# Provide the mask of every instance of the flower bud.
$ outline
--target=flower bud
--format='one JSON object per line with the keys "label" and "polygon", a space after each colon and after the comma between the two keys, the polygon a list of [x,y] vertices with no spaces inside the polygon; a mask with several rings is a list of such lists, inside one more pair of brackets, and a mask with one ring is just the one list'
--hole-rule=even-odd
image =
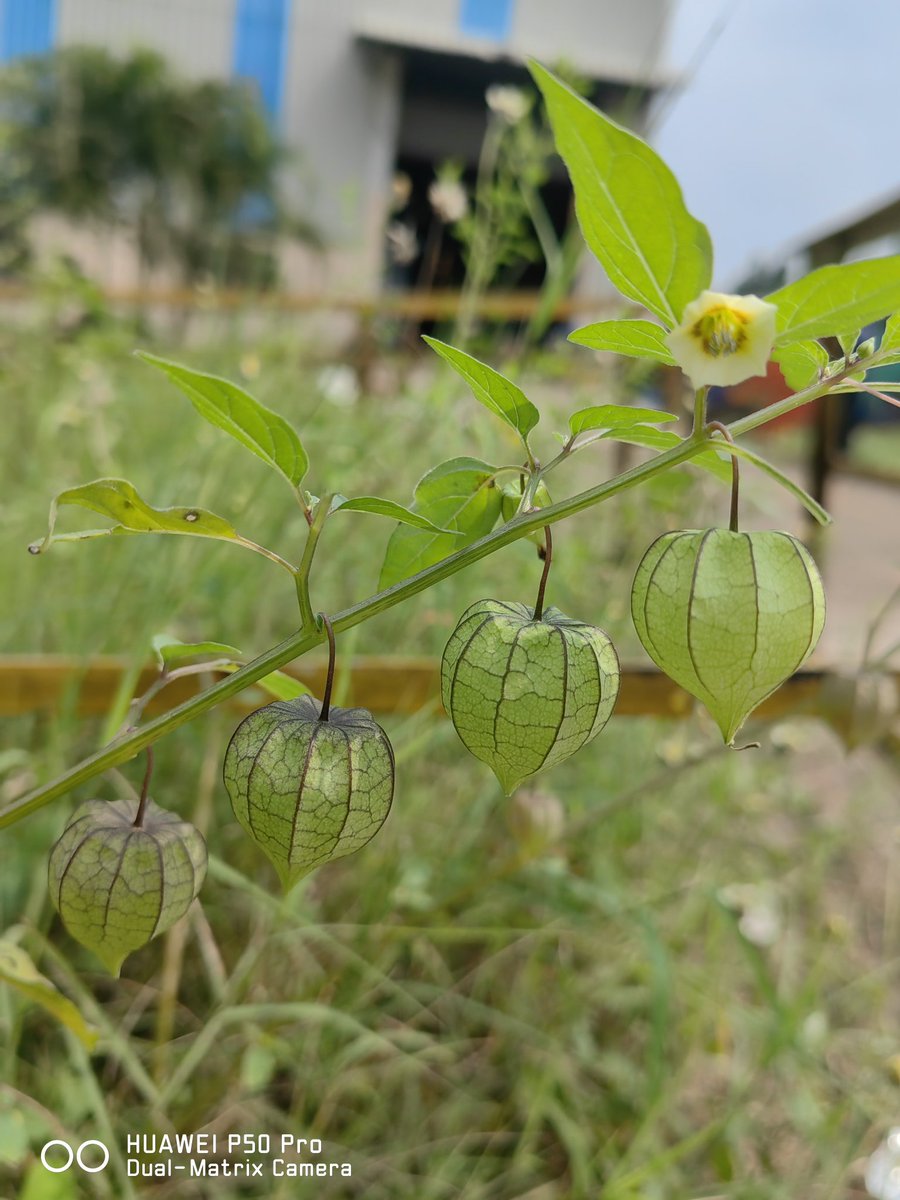
{"label": "flower bud", "polygon": [[239,725],[228,746],[224,766],[224,780],[237,820],[273,863],[286,890],[315,867],[358,850],[378,832],[390,810],[394,788],[394,757],[388,737],[365,708],[342,709],[331,705],[327,719],[320,719],[321,704],[306,694],[296,700],[274,702],[252,713]]}
{"label": "flower bud", "polygon": [[113,975],[118,975],[124,958],[176,923],[187,911],[202,886],[208,864],[204,838],[195,827],[148,800],[141,827],[134,825],[139,802],[128,798],[111,802],[95,799],[81,805],[51,851],[49,865],[49,886],[51,897],[70,935],[97,955]]}
{"label": "flower bud", "polygon": [[464,613],[445,648],[441,671],[443,704],[464,744],[473,755],[489,765],[507,794],[528,777],[569,757],[598,734],[613,711],[619,685],[619,666],[612,642],[601,629],[566,617],[555,608],[545,609],[542,617],[535,621],[532,609],[522,604],[482,599]]}
{"label": "flower bud", "polygon": [[706,705],[729,745],[749,713],[800,667],[815,648],[825,621],[825,597],[818,570],[807,549],[790,534],[772,531],[744,533],[712,529],[667,533],[653,542],[638,568],[632,590],[632,614],[637,633],[648,654],[663,671]]}

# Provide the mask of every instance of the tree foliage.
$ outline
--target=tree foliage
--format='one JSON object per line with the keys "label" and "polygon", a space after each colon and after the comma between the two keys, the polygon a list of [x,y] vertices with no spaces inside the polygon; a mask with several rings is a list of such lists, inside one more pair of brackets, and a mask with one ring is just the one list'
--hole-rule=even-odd
{"label": "tree foliage", "polygon": [[11,200],[27,196],[30,209],[49,209],[74,220],[117,224],[133,230],[143,265],[176,265],[188,283],[211,273],[223,281],[271,281],[271,239],[278,231],[298,232],[279,200],[278,175],[285,154],[255,92],[244,83],[214,80],[181,80],[160,55],[143,49],[121,59],[99,47],[71,46],[45,56],[17,60],[0,75],[0,115],[2,119],[2,173]]}

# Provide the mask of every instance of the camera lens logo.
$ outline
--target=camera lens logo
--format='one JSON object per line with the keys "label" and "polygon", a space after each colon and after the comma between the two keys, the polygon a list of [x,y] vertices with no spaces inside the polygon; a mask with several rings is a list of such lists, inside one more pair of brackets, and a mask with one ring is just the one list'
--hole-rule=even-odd
{"label": "camera lens logo", "polygon": [[58,1138],[45,1143],[40,1152],[41,1163],[50,1173],[62,1173],[70,1169],[75,1161],[84,1172],[92,1174],[104,1170],[109,1161],[109,1151],[105,1144],[94,1139],[83,1141],[74,1152],[68,1143]]}

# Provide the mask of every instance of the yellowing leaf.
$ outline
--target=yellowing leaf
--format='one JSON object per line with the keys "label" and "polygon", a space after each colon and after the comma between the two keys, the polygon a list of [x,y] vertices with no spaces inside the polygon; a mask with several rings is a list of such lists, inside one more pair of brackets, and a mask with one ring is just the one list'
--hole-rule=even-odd
{"label": "yellowing leaf", "polygon": [[39,1005],[49,1012],[63,1025],[89,1050],[94,1049],[99,1034],[89,1026],[77,1006],[60,992],[50,980],[40,973],[26,951],[6,936],[0,939],[0,980],[31,1001]]}
{"label": "yellowing leaf", "polygon": [[[44,539],[28,547],[32,553],[41,554],[55,541],[74,541],[111,535],[142,533],[179,534],[226,540],[241,541],[240,536],[228,521],[205,509],[180,506],[156,509],[143,500],[129,481],[117,479],[102,479],[58,493],[51,504],[48,532]],[[119,522],[112,527],[58,535],[54,533],[58,509],[65,504],[89,509]]]}

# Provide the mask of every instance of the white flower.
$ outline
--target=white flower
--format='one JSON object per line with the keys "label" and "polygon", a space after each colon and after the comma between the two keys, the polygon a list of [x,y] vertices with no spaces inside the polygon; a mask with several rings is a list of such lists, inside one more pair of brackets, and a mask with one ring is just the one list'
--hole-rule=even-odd
{"label": "white flower", "polygon": [[386,235],[390,257],[395,264],[403,266],[413,262],[418,252],[418,243],[414,229],[411,225],[396,221],[387,226]]}
{"label": "white flower", "polygon": [[697,388],[707,385],[725,386],[738,383],[753,376],[764,375],[775,336],[776,307],[753,295],[743,296],[704,291],[698,298],[687,305],[680,324],[665,336],[665,341],[677,363]]}
{"label": "white flower", "polygon": [[769,886],[754,884],[731,884],[719,890],[719,899],[727,907],[739,915],[738,926],[741,933],[749,942],[760,947],[773,946],[782,933],[782,919],[776,895]]}
{"label": "white flower", "polygon": [[486,102],[490,110],[509,124],[515,124],[524,118],[531,106],[531,100],[527,93],[516,87],[507,85],[494,84],[488,87],[485,94]]}
{"label": "white flower", "polygon": [[873,1152],[868,1161],[865,1174],[865,1186],[870,1195],[877,1200],[900,1200],[900,1128],[893,1127],[884,1142]]}
{"label": "white flower", "polygon": [[431,183],[428,192],[428,199],[435,212],[444,224],[452,224],[464,218],[468,211],[468,198],[465,188],[459,181],[448,179],[438,179]]}

